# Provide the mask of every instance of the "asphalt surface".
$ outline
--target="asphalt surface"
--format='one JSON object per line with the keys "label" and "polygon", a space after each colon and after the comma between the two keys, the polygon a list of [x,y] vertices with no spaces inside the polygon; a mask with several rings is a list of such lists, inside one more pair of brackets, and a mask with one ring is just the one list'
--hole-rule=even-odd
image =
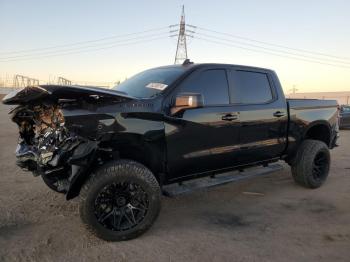
{"label": "asphalt surface", "polygon": [[340,147],[332,151],[332,168],[326,184],[317,190],[305,189],[293,183],[289,167],[285,164],[283,170],[266,176],[253,178],[173,198],[163,198],[160,216],[152,228],[142,236],[137,239],[124,242],[104,242],[89,234],[81,224],[78,212],[79,198],[67,202],[63,195],[55,193],[45,186],[40,177],[34,177],[16,167],[14,154],[17,138],[17,127],[9,121],[7,112],[10,108],[0,105],[0,261],[187,261],[350,261],[350,130],[341,131]]}

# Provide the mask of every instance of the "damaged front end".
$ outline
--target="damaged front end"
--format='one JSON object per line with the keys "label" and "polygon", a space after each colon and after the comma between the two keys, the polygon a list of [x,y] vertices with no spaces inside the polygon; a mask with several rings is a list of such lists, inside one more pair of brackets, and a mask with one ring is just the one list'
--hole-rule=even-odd
{"label": "damaged front end", "polygon": [[[50,86],[39,86],[35,87],[28,87],[5,96],[3,100],[3,104],[18,105],[10,113],[12,116],[12,121],[18,125],[19,131],[19,139],[16,151],[17,165],[24,170],[32,172],[34,176],[42,176],[46,184],[51,188],[58,192],[67,193],[67,199],[73,198],[77,193],[74,188],[74,184],[81,179],[81,175],[88,170],[96,159],[95,154],[98,148],[99,140],[96,135],[85,135],[87,130],[95,128],[95,119],[91,117],[84,123],[74,124],[71,120],[68,126],[65,110],[70,113],[77,112],[73,117],[77,121],[82,120],[78,113],[89,115],[93,107],[101,101],[109,101],[113,103],[130,100],[127,96],[98,88]],[[66,110],[67,107],[74,108],[70,110]]]}
{"label": "damaged front end", "polygon": [[39,105],[32,104],[26,105],[21,105],[15,108],[12,112],[12,120],[19,126],[19,141],[16,151],[17,163],[22,169],[30,171],[36,176],[40,175],[52,182],[59,192],[65,192],[68,190],[69,182],[68,180],[71,173],[70,167],[67,162],[79,144],[83,143],[83,139],[71,132],[65,127],[65,122],[63,114],[59,106],[54,104],[47,103],[43,103]]}

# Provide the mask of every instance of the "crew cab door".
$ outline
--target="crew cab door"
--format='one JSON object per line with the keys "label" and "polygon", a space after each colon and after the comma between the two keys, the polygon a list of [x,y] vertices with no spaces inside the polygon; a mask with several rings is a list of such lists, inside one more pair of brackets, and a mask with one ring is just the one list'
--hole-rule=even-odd
{"label": "crew cab door", "polygon": [[168,121],[165,121],[165,132],[167,148],[167,164],[170,177],[170,181],[178,178],[201,173],[226,167],[231,166],[234,161],[236,149],[239,145],[239,115],[235,107],[230,104],[229,91],[227,73],[226,68],[213,68],[207,69],[198,69],[185,79],[174,91],[171,95],[172,102],[177,95],[184,93],[200,94],[203,98],[204,103],[202,107],[198,108],[185,109],[174,115],[168,112]]}
{"label": "crew cab door", "polygon": [[237,109],[240,113],[240,137],[239,141],[240,145],[239,160],[240,164],[247,164],[259,161],[280,157],[286,147],[288,116],[286,101],[277,77],[274,73],[268,70],[252,69],[240,68],[233,68],[229,71],[230,87],[230,94],[233,104],[237,105]]}

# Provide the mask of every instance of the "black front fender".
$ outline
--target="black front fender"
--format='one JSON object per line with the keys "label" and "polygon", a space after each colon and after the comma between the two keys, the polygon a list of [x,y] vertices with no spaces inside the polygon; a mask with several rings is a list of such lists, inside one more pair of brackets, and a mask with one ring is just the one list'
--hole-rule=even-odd
{"label": "black front fender", "polygon": [[70,178],[70,183],[69,188],[66,194],[66,199],[69,200],[79,195],[79,193],[82,185],[91,173],[91,169],[95,161],[95,157],[98,147],[99,141],[91,141],[89,140],[79,145],[75,150],[69,162],[71,166],[72,170],[72,174]]}

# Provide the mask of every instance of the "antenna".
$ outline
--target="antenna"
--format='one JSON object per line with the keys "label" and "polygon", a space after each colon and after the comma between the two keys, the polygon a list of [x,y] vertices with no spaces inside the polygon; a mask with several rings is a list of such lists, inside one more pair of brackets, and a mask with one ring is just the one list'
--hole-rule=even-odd
{"label": "antenna", "polygon": [[182,64],[187,58],[187,54],[186,35],[186,30],[185,17],[184,4],[182,7],[182,11],[179,30],[177,45],[177,46],[174,65],[175,64]]}

